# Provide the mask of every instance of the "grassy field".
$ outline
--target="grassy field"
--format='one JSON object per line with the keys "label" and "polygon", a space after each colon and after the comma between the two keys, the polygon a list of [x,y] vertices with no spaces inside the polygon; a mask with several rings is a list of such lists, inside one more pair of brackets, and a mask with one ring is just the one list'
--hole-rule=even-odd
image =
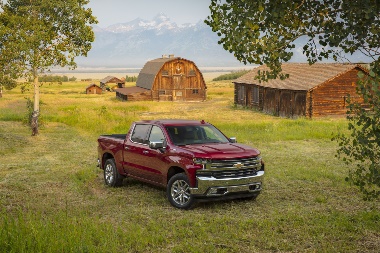
{"label": "grassy field", "polygon": [[[22,95],[19,88],[4,92],[0,104],[0,252],[342,252],[380,252],[380,202],[364,202],[357,189],[345,181],[349,168],[335,158],[337,144],[330,139],[337,133],[346,131],[346,119],[325,118],[314,120],[300,119],[294,120],[278,118],[233,106],[233,85],[229,82],[213,82],[208,80],[208,99],[204,102],[122,102],[114,98],[116,94],[90,95],[83,94],[88,83],[80,82],[57,84],[44,84],[41,89],[41,120],[43,124],[37,137],[31,137],[31,130],[22,124],[26,114],[26,98],[31,98],[32,90]],[[171,207],[165,196],[164,190],[127,178],[122,188],[109,188],[104,185],[102,171],[96,167],[97,151],[97,138],[99,134],[125,133],[133,120],[159,118],[203,119],[214,124],[229,136],[236,136],[239,142],[259,148],[266,163],[265,185],[262,194],[254,201],[241,200],[200,203],[193,210],[183,211]]]}

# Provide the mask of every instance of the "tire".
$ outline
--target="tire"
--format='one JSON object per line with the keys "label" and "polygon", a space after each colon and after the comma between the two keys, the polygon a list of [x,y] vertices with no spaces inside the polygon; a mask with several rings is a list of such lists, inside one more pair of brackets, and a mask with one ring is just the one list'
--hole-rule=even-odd
{"label": "tire", "polygon": [[115,160],[113,158],[111,159],[106,160],[104,167],[104,180],[106,185],[112,187],[117,187],[121,186],[124,178],[122,175],[120,175],[117,169],[115,164]]}
{"label": "tire", "polygon": [[180,209],[190,209],[193,205],[195,201],[194,200],[194,196],[190,194],[190,186],[188,178],[185,173],[178,173],[180,174],[176,174],[172,177],[170,179],[167,186],[167,195],[168,199],[172,206],[173,206]]}

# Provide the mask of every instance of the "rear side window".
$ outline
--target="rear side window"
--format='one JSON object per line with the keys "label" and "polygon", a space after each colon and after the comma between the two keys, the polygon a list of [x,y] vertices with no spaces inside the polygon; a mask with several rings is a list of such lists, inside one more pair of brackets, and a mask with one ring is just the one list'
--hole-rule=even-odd
{"label": "rear side window", "polygon": [[148,130],[149,130],[151,126],[149,125],[142,124],[140,125],[136,125],[131,136],[131,140],[134,142],[145,144],[147,144],[148,143],[147,138]]}

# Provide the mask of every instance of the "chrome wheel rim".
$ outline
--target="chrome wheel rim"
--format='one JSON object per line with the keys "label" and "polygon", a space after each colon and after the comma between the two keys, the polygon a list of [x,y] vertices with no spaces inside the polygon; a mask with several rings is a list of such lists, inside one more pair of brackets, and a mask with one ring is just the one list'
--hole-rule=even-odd
{"label": "chrome wheel rim", "polygon": [[113,180],[114,176],[113,175],[113,168],[111,164],[107,164],[105,168],[105,172],[104,173],[105,179],[108,184],[111,184]]}
{"label": "chrome wheel rim", "polygon": [[171,191],[171,196],[174,202],[178,204],[179,205],[185,205],[190,199],[190,188],[187,182],[183,180],[177,180],[172,184]]}

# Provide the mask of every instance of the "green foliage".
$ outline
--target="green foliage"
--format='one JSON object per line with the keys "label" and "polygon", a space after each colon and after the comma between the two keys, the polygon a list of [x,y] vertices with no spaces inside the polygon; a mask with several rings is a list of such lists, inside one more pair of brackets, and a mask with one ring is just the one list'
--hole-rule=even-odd
{"label": "green foliage", "polygon": [[217,81],[228,80],[232,80],[236,79],[249,72],[249,70],[239,70],[241,71],[237,71],[227,74],[221,75],[213,79],[212,81]]}
{"label": "green foliage", "polygon": [[372,70],[369,76],[361,75],[361,79],[358,84],[358,89],[357,93],[364,99],[364,107],[362,104],[350,97],[348,98],[349,108],[347,118],[349,122],[348,128],[351,132],[349,136],[341,134],[333,138],[339,142],[338,156],[348,165],[353,164],[356,168],[351,170],[346,180],[355,183],[364,194],[365,199],[370,200],[380,197],[380,102],[379,75],[376,75]]}
{"label": "green foliage", "polygon": [[135,76],[131,76],[130,78],[127,74],[126,76],[126,80],[124,81],[129,82],[136,82],[137,81],[137,77]]}
{"label": "green foliage", "polygon": [[303,48],[303,52],[306,56],[309,63],[311,64],[324,59],[345,60],[341,53],[349,53],[360,52],[374,59],[379,56],[380,26],[380,6],[376,0],[354,1],[333,0],[319,1],[267,0],[250,1],[232,0],[225,1],[219,0],[212,0],[210,6],[211,14],[205,21],[220,38],[219,43],[223,45],[224,49],[232,53],[240,62],[262,65],[266,64],[271,69],[259,74],[260,81],[278,77],[283,78],[287,77],[286,73],[282,73],[281,63],[289,61],[293,55],[291,51],[296,45],[295,41],[302,36],[308,39]]}
{"label": "green foliage", "polygon": [[33,80],[34,86],[34,108],[32,126],[33,135],[38,134],[39,98],[39,93],[38,76],[50,69],[51,66],[57,66],[75,68],[77,64],[73,61],[78,55],[86,56],[88,51],[91,49],[91,44],[94,40],[94,34],[91,25],[97,22],[90,9],[84,8],[89,1],[87,0],[71,0],[59,1],[41,0],[37,1],[17,0],[2,0],[0,4],[2,11],[0,14],[0,82],[7,79],[14,80],[18,78],[24,78],[27,80]]}
{"label": "green foliage", "polygon": [[48,75],[42,75],[44,76],[39,76],[38,79],[39,82],[67,82],[69,81],[67,76]]}
{"label": "green foliage", "polygon": [[281,64],[290,60],[293,55],[291,50],[295,48],[296,40],[301,37],[306,37],[307,41],[303,48],[303,52],[310,64],[327,59],[333,59],[334,61],[345,60],[344,54],[352,54],[358,52],[373,59],[371,77],[359,85],[358,93],[371,108],[371,112],[364,110],[357,102],[349,100],[349,109],[348,114],[350,137],[341,136],[336,137],[340,146],[338,153],[348,164],[355,163],[358,169],[350,171],[348,179],[358,186],[367,199],[377,198],[380,194],[380,160],[379,141],[380,135],[379,124],[379,103],[380,49],[379,45],[380,37],[380,6],[376,0],[353,1],[334,0],[318,1],[266,0],[251,1],[231,0],[212,0],[210,6],[211,14],[205,21],[220,38],[219,42],[241,62],[268,66],[268,70],[260,72],[256,78],[260,81],[278,78],[285,79],[289,75],[282,72]]}

